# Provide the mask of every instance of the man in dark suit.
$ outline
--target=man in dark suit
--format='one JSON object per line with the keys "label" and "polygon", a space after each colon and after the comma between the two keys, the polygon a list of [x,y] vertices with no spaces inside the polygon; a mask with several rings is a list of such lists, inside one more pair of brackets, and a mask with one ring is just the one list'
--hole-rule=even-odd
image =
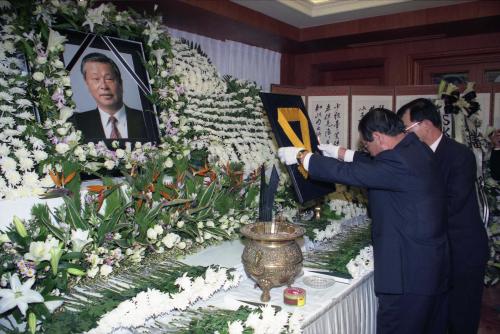
{"label": "man in dark suit", "polygon": [[396,114],[383,108],[371,109],[361,120],[358,127],[365,147],[372,157],[360,152],[355,152],[353,162],[344,162],[317,154],[306,152],[301,148],[290,147],[280,148],[278,154],[281,160],[288,164],[301,163],[312,179],[345,184],[367,188],[372,219],[372,234],[374,253],[374,275],[375,291],[378,297],[377,333],[444,333],[446,321],[446,292],[448,288],[449,253],[445,222],[445,193],[438,167],[431,151],[413,133],[405,136],[403,124]]}
{"label": "man in dark suit", "polygon": [[441,116],[435,105],[429,99],[419,98],[401,107],[397,113],[409,131],[415,133],[421,141],[428,145],[435,153],[446,186],[447,202],[447,221],[452,263],[451,288],[449,295],[449,308],[448,333],[477,333],[479,322],[485,267],[489,256],[487,235],[481,219],[475,187],[476,173],[476,160],[472,151],[465,146],[443,135],[441,128]]}
{"label": "man in dark suit", "polygon": [[498,181],[500,180],[500,130],[498,129],[491,133],[490,138],[493,146],[492,149],[489,164],[491,175],[492,178]]}
{"label": "man in dark suit", "polygon": [[120,72],[116,64],[109,58],[105,55],[100,53],[89,53],[83,59],[81,65],[81,71],[90,93],[96,101],[97,106],[95,109],[80,113],[75,113],[70,120],[78,130],[81,130],[84,137],[87,141],[96,141],[106,139],[148,139],[148,133],[143,111],[130,108],[123,103],[123,86]]}

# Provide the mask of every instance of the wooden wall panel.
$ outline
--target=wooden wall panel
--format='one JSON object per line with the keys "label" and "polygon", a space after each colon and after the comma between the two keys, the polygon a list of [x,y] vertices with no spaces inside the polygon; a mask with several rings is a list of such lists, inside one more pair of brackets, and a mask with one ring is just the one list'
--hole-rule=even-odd
{"label": "wooden wall panel", "polygon": [[[347,61],[360,63],[369,62],[383,62],[383,69],[377,78],[385,85],[414,85],[429,84],[428,78],[424,78],[425,71],[432,67],[434,71],[439,71],[439,65],[445,70],[448,65],[447,60],[452,64],[457,64],[477,69],[493,69],[500,61],[500,33],[490,33],[463,37],[443,38],[405,42],[385,43],[345,48],[333,51],[293,55],[288,55],[287,60],[289,67],[282,67],[282,84],[307,86],[322,83],[329,84],[350,85],[359,77],[354,66],[348,69],[354,74],[350,77],[344,76],[348,71],[342,72],[338,65]],[[484,82],[483,72],[475,70],[470,80],[480,83]],[[333,76],[337,70],[337,78],[327,76],[319,71],[330,67],[337,69],[331,71]],[[359,71],[366,71],[365,66],[359,65]]]}

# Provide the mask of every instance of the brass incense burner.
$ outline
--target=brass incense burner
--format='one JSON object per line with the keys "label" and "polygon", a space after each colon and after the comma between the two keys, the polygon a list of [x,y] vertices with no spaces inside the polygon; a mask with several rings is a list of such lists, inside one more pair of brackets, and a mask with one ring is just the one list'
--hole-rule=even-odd
{"label": "brass incense burner", "polygon": [[261,296],[261,301],[266,302],[270,301],[270,288],[286,285],[291,285],[297,275],[301,272],[303,259],[302,252],[295,239],[302,237],[305,232],[304,228],[283,222],[276,223],[266,222],[259,222],[247,225],[241,228],[241,232],[245,237],[249,239],[244,249],[242,256],[242,261],[247,275],[253,279],[263,292]]}

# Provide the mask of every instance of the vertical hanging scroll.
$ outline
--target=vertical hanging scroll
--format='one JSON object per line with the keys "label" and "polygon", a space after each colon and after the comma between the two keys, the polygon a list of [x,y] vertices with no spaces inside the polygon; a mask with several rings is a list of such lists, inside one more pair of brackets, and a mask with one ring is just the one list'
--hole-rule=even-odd
{"label": "vertical hanging scroll", "polygon": [[481,133],[485,134],[490,123],[491,97],[491,93],[486,93],[478,92],[477,94],[476,101],[479,103],[480,107],[479,114],[480,112],[480,117],[482,121],[480,129]]}
{"label": "vertical hanging scroll", "polygon": [[310,96],[308,99],[308,113],[316,133],[321,143],[327,143],[347,147],[348,141],[348,95],[343,96]]}
{"label": "vertical hanging scroll", "polygon": [[362,117],[372,108],[377,108],[382,107],[393,111],[393,94],[390,95],[352,95],[351,114],[351,127],[350,148],[354,150],[358,149],[359,145],[359,141],[358,124]]}

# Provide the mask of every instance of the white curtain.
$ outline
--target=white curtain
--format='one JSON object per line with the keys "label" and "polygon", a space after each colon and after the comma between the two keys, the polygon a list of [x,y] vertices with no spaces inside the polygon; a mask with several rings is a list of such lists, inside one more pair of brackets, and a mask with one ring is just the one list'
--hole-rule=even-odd
{"label": "white curtain", "polygon": [[186,39],[200,45],[202,50],[210,59],[219,72],[221,76],[228,74],[236,78],[256,82],[264,92],[270,92],[270,84],[280,84],[281,54],[277,52],[232,41],[227,40],[223,41],[210,38],[203,36],[169,28],[169,32],[173,37]]}

